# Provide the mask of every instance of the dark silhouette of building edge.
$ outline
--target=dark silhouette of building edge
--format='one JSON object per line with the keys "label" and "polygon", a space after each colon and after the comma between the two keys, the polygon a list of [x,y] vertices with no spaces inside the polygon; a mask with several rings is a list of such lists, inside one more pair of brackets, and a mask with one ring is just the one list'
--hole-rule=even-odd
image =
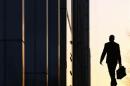
{"label": "dark silhouette of building edge", "polygon": [[72,11],[73,15],[73,26],[72,24],[73,32],[73,85],[76,86],[90,86],[90,56],[89,39],[89,0],[73,0],[73,13]]}
{"label": "dark silhouette of building edge", "polygon": [[[25,63],[26,67],[25,72],[25,86],[46,86],[47,84],[47,76],[48,78],[48,86],[66,86],[66,0],[60,0],[60,10],[58,10],[58,0],[25,0],[25,55]],[[21,53],[22,47],[22,22],[21,23],[22,10],[21,5],[22,7],[22,0],[0,0],[0,55],[0,70],[1,68],[0,75],[0,86],[21,86],[22,84],[22,65],[21,61],[22,57]],[[73,43],[72,41],[73,47],[73,86],[90,86],[90,63],[89,40],[89,4],[88,0],[72,0],[72,19]],[[47,24],[48,26],[48,71],[47,73],[46,55],[47,57],[46,44],[46,36]],[[58,30],[60,29],[60,60],[59,61],[58,54]],[[48,1],[48,11],[47,11],[46,6],[46,1]],[[47,15],[48,17],[48,23],[46,20]],[[60,12],[60,17],[58,16],[58,12]],[[58,63],[58,62],[60,62],[60,69]],[[59,29],[58,24],[61,24]],[[59,22],[59,18],[60,19],[60,23]],[[48,16],[47,13],[45,13],[48,12]]]}

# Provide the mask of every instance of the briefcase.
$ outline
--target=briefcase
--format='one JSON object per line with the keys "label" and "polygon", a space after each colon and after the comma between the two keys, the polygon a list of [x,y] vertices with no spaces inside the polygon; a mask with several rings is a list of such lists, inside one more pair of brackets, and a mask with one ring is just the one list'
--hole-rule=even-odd
{"label": "briefcase", "polygon": [[126,76],[126,68],[123,66],[119,67],[120,68],[116,71],[117,77],[117,79],[121,79]]}

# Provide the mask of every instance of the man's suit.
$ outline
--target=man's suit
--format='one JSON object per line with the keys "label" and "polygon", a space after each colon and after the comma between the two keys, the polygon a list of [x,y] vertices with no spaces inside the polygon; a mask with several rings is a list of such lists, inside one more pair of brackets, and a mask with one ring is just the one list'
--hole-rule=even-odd
{"label": "man's suit", "polygon": [[107,54],[106,58],[106,62],[108,67],[108,69],[111,79],[111,86],[113,86],[114,83],[115,85],[114,86],[118,83],[116,83],[115,75],[115,71],[117,63],[119,63],[120,66],[121,64],[121,60],[120,49],[119,44],[118,44],[114,42],[108,42],[107,44],[106,42],[102,53],[100,62],[102,62],[106,54]]}

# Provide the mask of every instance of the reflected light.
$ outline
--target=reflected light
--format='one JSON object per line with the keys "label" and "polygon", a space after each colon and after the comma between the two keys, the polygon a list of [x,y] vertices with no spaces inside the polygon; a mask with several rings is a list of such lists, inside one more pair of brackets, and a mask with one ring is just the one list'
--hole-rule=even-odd
{"label": "reflected light", "polygon": [[25,86],[25,21],[24,18],[25,20],[24,9],[24,0],[22,0],[22,86]]}

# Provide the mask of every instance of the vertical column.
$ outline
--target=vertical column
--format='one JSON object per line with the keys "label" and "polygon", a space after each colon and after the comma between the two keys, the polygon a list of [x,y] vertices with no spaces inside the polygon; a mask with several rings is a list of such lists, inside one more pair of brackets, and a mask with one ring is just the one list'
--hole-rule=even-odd
{"label": "vertical column", "polygon": [[90,56],[89,47],[89,0],[73,0],[73,42],[74,40],[73,45],[73,59],[74,57],[73,62],[73,82],[74,86],[90,86],[90,58],[89,54]]}
{"label": "vertical column", "polygon": [[25,10],[24,12],[25,8],[25,4],[24,1],[26,0],[21,0],[22,6],[21,4],[22,8],[21,6],[21,11],[22,17],[21,15],[22,19],[21,17],[22,23],[22,86],[25,86]]}
{"label": "vertical column", "polygon": [[4,30],[5,24],[4,26],[5,22],[4,20],[5,18],[4,14],[5,14],[4,0],[0,0],[0,13],[1,11],[0,16],[0,41],[1,39],[0,44],[0,77],[1,75],[0,80],[0,86],[4,86],[4,82],[5,78],[4,79],[5,75],[4,77],[5,73],[3,72],[5,71],[4,66],[5,68],[4,63],[4,47],[5,45],[3,41],[2,41],[4,37],[4,32],[3,34]]}
{"label": "vertical column", "polygon": [[26,78],[26,83],[25,81],[26,86],[46,86],[46,75],[47,77],[46,68],[46,0],[25,0],[25,32],[26,38],[25,36],[26,54],[26,72],[25,70]]}
{"label": "vertical column", "polygon": [[3,24],[1,30],[3,29],[3,33],[2,31],[3,36],[0,40],[1,43],[0,44],[3,45],[3,51],[2,53],[4,54],[1,54],[3,59],[0,60],[3,60],[3,71],[4,71],[3,75],[4,77],[0,76],[4,79],[2,80],[3,82],[3,86],[21,86],[22,82],[22,62],[21,58],[22,60],[21,54],[22,50],[21,52],[22,44],[21,46],[22,42],[21,29],[21,2],[20,0],[1,0],[1,2],[3,1],[3,5],[1,5],[3,9],[3,11],[1,15],[2,15],[2,19],[0,20],[4,21],[0,23]]}
{"label": "vertical column", "polygon": [[66,86],[66,65],[67,67],[66,60],[66,0],[60,0],[60,86]]}
{"label": "vertical column", "polygon": [[6,17],[5,21],[6,25],[4,29],[5,29],[5,37],[6,35],[5,39],[6,43],[5,45],[6,47],[5,53],[6,51],[6,56],[4,57],[6,60],[5,69],[6,67],[6,74],[5,78],[6,76],[6,81],[7,81],[5,85],[8,86],[10,85],[11,86],[15,85],[14,86],[18,85],[16,86],[21,86],[22,82],[21,84],[22,78],[22,65],[21,61],[22,57],[21,53],[22,51],[21,52],[22,45],[21,47],[22,42],[21,29],[21,4],[20,0],[16,0],[10,1],[11,0],[6,0],[6,5],[7,7],[5,9],[6,13]]}
{"label": "vertical column", "polygon": [[59,74],[58,67],[58,0],[48,0],[48,86],[58,86],[58,72]]}

